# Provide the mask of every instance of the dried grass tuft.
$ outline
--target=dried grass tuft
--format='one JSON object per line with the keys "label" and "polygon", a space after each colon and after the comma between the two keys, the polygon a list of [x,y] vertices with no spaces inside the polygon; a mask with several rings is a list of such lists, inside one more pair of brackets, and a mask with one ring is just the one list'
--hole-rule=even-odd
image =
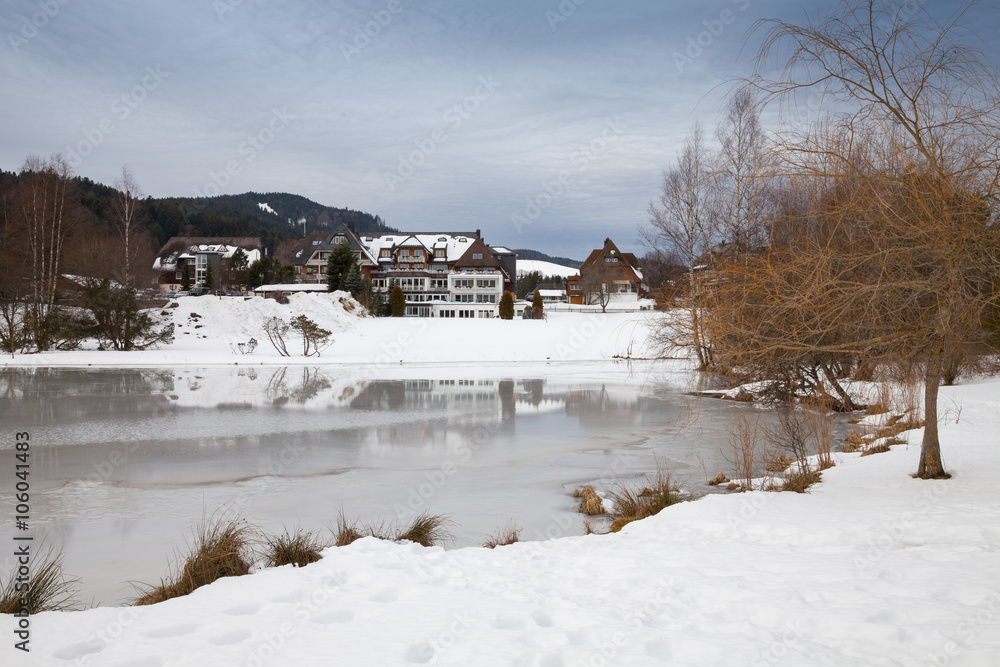
{"label": "dried grass tuft", "polygon": [[720,471],[715,478],[711,479],[706,483],[710,486],[716,486],[728,483],[730,481],[722,471]]}
{"label": "dried grass tuft", "polygon": [[51,547],[33,556],[29,583],[26,591],[18,590],[17,571],[16,564],[5,584],[0,581],[0,614],[30,613],[34,614],[46,611],[69,611],[77,609],[74,589],[79,579],[65,575],[63,565],[63,551],[55,551]]}
{"label": "dried grass tuft", "polygon": [[586,486],[581,489],[575,489],[573,496],[581,499],[578,507],[578,511],[589,516],[601,515],[605,513],[602,501],[592,486]]}
{"label": "dried grass tuft", "polygon": [[321,552],[327,545],[311,532],[305,532],[300,529],[290,534],[286,529],[281,535],[269,536],[264,537],[264,561],[267,567],[277,567],[290,564],[297,567],[303,567],[321,559]]}
{"label": "dried grass tuft", "polygon": [[133,601],[136,606],[153,604],[188,594],[223,577],[247,575],[251,566],[252,538],[255,532],[242,518],[221,516],[207,519],[196,534],[194,547],[186,558],[180,572],[171,580],[162,580],[158,586],[137,585],[141,595]]}
{"label": "dried grass tuft", "polygon": [[496,533],[490,536],[483,544],[484,547],[492,549],[501,546],[505,546],[519,542],[521,528],[512,521],[505,526],[498,529]]}

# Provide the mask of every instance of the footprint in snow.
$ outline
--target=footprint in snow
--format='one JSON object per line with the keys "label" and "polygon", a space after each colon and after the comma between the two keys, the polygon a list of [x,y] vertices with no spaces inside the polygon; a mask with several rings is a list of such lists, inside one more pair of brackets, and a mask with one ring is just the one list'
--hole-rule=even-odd
{"label": "footprint in snow", "polygon": [[95,642],[84,642],[69,645],[52,653],[55,657],[64,660],[76,660],[84,656],[100,652],[103,648],[102,644]]}
{"label": "footprint in snow", "polygon": [[523,616],[515,614],[498,614],[491,624],[494,629],[518,630],[523,629],[527,624],[525,619]]}
{"label": "footprint in snow", "polygon": [[209,638],[208,640],[211,644],[219,646],[225,646],[237,644],[250,638],[253,633],[249,629],[242,628],[231,630]]}
{"label": "footprint in snow", "polygon": [[290,592],[276,596],[271,601],[279,604],[288,603],[293,603],[301,601],[305,596],[301,590],[295,590]]}
{"label": "footprint in snow", "polygon": [[540,627],[552,627],[554,623],[551,618],[548,614],[541,610],[536,610],[532,615],[534,622]]}
{"label": "footprint in snow", "polygon": [[410,646],[407,650],[405,656],[408,661],[412,663],[425,664],[430,662],[435,656],[435,652],[428,642],[423,642]]}
{"label": "footprint in snow", "polygon": [[355,617],[354,611],[346,610],[338,610],[317,616],[312,619],[314,623],[323,625],[328,624],[339,624],[351,622]]}
{"label": "footprint in snow", "polygon": [[150,630],[143,633],[144,637],[156,639],[175,637],[191,633],[200,627],[197,623],[184,623]]}
{"label": "footprint in snow", "polygon": [[257,613],[261,609],[261,605],[254,603],[240,605],[223,610],[224,614],[237,616],[250,615]]}

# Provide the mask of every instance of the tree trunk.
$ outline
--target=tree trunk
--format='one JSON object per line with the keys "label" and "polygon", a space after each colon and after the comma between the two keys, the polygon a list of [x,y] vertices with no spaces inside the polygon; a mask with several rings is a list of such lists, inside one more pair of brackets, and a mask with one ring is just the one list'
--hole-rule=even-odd
{"label": "tree trunk", "polygon": [[916,476],[923,479],[947,477],[943,465],[938,434],[938,426],[937,403],[940,383],[941,379],[942,347],[938,346],[928,357],[925,379],[924,416],[925,426],[920,455],[920,459]]}

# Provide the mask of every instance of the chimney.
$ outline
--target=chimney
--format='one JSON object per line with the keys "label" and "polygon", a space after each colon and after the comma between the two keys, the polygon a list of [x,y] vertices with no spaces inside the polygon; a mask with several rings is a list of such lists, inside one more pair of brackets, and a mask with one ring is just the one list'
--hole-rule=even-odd
{"label": "chimney", "polygon": [[356,226],[355,221],[351,220],[350,219],[347,223],[347,225],[348,229],[354,234],[356,234]]}
{"label": "chimney", "polygon": [[476,236],[481,238],[481,231],[480,229],[476,229]]}

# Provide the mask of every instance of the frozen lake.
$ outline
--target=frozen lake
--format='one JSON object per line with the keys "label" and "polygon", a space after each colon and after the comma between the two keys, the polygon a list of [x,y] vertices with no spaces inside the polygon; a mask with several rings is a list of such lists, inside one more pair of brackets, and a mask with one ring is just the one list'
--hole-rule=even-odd
{"label": "frozen lake", "polygon": [[[404,522],[423,509],[451,516],[452,547],[475,545],[512,519],[523,528],[522,539],[538,539],[583,533],[583,523],[571,494],[578,485],[639,478],[662,462],[682,485],[704,493],[706,476],[729,467],[727,423],[747,405],[689,397],[691,374],[671,361],[641,366],[605,363],[517,369],[432,366],[381,371],[378,380],[365,377],[364,369],[245,367],[122,369],[0,369],[0,409],[7,432],[30,431],[33,533],[65,549],[67,572],[81,577],[81,600],[86,603],[117,604],[133,596],[132,582],[158,583],[203,516],[225,506],[270,532],[286,526],[325,531],[342,511],[350,518]],[[0,476],[0,493],[10,499],[15,479],[13,473]],[[6,470],[14,471],[11,438],[3,443]],[[0,539],[9,540],[14,529],[6,520],[0,528]],[[5,577],[12,562],[1,561]]]}

